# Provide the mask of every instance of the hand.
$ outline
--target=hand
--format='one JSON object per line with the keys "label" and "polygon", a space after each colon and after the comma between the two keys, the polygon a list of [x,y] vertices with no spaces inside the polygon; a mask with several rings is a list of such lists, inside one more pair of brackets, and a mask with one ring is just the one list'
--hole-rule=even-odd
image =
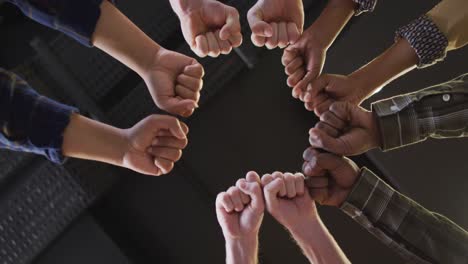
{"label": "hand", "polygon": [[236,186],[231,187],[225,192],[218,194],[216,201],[216,209],[218,221],[221,227],[226,240],[233,240],[257,237],[260,228],[264,213],[264,204],[262,192],[260,184],[260,179],[257,173],[253,172],[249,172],[246,177],[246,179],[241,179],[237,181]]}
{"label": "hand", "polygon": [[267,210],[275,219],[293,233],[297,233],[296,230],[310,225],[315,222],[313,221],[318,219],[318,214],[314,202],[310,197],[304,183],[304,176],[300,173],[293,174],[276,172],[272,174],[267,174],[262,177],[262,182]]}
{"label": "hand", "polygon": [[328,110],[331,104],[336,101],[343,101],[348,102],[354,105],[360,105],[365,100],[368,95],[365,91],[364,86],[359,80],[351,75],[350,76],[326,74],[322,74],[316,79],[311,82],[308,87],[304,99],[307,110],[315,112],[319,117],[323,113]]}
{"label": "hand", "polygon": [[143,77],[144,80],[147,85],[153,99],[158,107],[172,114],[176,114],[182,116],[187,117],[193,114],[194,110],[198,107],[198,103],[203,82],[204,71],[202,66],[194,59],[175,52],[160,48],[153,60],[147,68]]}
{"label": "hand", "polygon": [[340,207],[344,201],[345,201],[358,179],[360,170],[354,162],[347,158],[338,156],[330,153],[322,153],[311,147],[305,151],[303,156],[305,160],[303,167],[304,174],[309,177],[306,181],[311,198],[321,204]]}
{"label": "hand", "polygon": [[242,42],[242,37],[238,11],[234,8],[217,1],[211,0],[192,0],[188,1],[174,0],[170,0],[181,22],[182,31],[185,39],[195,53],[200,57],[207,57],[205,56],[217,57],[221,54],[229,54],[233,48],[240,46]]}
{"label": "hand", "polygon": [[173,117],[161,115],[153,115],[144,119],[131,128],[122,131],[126,139],[127,145],[122,158],[122,166],[143,174],[158,176],[169,173],[174,168],[174,163],[180,159],[182,154],[182,150],[187,146],[187,139],[188,127],[183,123]]}
{"label": "hand", "polygon": [[309,132],[310,136],[309,141],[312,147],[322,149],[336,154],[349,156],[354,155],[358,155],[366,152],[371,149],[379,147],[381,143],[380,135],[377,121],[372,113],[358,106],[353,105],[347,102],[336,102],[331,105],[329,110],[320,116],[320,121]]}
{"label": "hand", "polygon": [[252,41],[256,46],[261,47],[265,45],[268,49],[273,49],[277,47],[284,48],[289,44],[295,43],[299,38],[303,31],[304,19],[304,15],[303,4],[301,0],[260,0],[248,11],[248,20],[252,33]]}
{"label": "hand", "polygon": [[328,47],[317,34],[313,26],[305,31],[297,42],[286,49],[283,54],[282,59],[282,63],[285,67],[285,71],[288,76],[287,83],[288,86],[293,88],[292,92],[293,98],[298,98],[303,101],[308,84],[315,79],[321,74],[324,64]]}

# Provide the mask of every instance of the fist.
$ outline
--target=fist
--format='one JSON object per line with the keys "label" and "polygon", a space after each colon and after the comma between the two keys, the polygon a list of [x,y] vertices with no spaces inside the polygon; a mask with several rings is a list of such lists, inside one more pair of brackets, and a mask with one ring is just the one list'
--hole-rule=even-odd
{"label": "fist", "polygon": [[185,117],[191,116],[198,106],[198,102],[200,98],[200,93],[203,83],[204,69],[196,60],[185,55],[161,48],[158,52],[153,61],[149,66],[143,78],[149,90],[154,101],[159,108],[173,114]]}
{"label": "fist", "polygon": [[310,136],[309,141],[312,147],[322,149],[336,154],[349,156],[362,154],[369,150],[380,146],[380,134],[377,120],[372,112],[367,111],[361,107],[345,102],[335,102],[330,106],[328,111],[324,112],[320,117],[320,121],[309,132]]}
{"label": "fist", "polygon": [[313,220],[318,217],[315,205],[309,195],[304,182],[304,176],[300,173],[293,174],[287,173],[276,172],[272,174],[267,174],[262,177],[262,182],[267,210],[275,219],[288,229],[291,230],[305,226]]}
{"label": "fist", "polygon": [[358,179],[360,170],[355,163],[347,158],[328,153],[322,153],[311,147],[304,152],[304,157],[305,161],[303,165],[303,170],[305,175],[308,176],[306,182],[311,198],[316,201],[324,205],[337,206],[337,207],[341,206],[354,186]]}
{"label": "fist", "polygon": [[209,0],[192,0],[180,5],[180,10],[176,12],[180,18],[182,30],[185,39],[190,46],[193,52],[200,57],[217,57],[221,54],[229,54],[233,48],[240,46],[242,42],[242,37],[238,11],[234,8],[217,1]]}
{"label": "fist", "polygon": [[252,41],[256,46],[261,47],[265,46],[269,49],[273,49],[277,47],[281,48],[285,48],[287,45],[295,43],[299,38],[303,31],[304,17],[303,5],[301,0],[260,0],[248,11],[248,20],[252,33]]}
{"label": "fist", "polygon": [[182,150],[187,146],[187,139],[188,127],[183,123],[173,117],[160,115],[153,115],[144,119],[131,128],[123,131],[127,142],[127,147],[123,157],[123,166],[143,174],[157,176],[168,173],[174,168],[174,163],[180,159],[182,155]]}
{"label": "fist", "polygon": [[235,186],[231,187],[225,192],[218,194],[216,201],[216,210],[218,221],[221,227],[226,240],[257,236],[260,228],[264,213],[264,204],[259,175],[254,172],[249,172],[245,179],[238,180]]}

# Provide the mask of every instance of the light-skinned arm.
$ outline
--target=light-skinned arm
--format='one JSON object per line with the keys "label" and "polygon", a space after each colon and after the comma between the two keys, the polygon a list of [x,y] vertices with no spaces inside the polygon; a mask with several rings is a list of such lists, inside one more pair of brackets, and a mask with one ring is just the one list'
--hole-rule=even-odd
{"label": "light-skinned arm", "polygon": [[92,37],[92,44],[124,64],[141,76],[145,82],[154,101],[158,107],[170,113],[187,117],[191,115],[198,106],[198,102],[202,85],[202,78],[204,74],[203,67],[194,59],[179,53],[174,52],[163,48],[150,38],[113,5],[107,1],[103,1],[101,5],[101,15],[97,23],[96,28]]}
{"label": "light-skinned arm", "polygon": [[259,246],[258,236],[264,213],[264,203],[259,174],[253,172],[249,172],[244,179],[238,180],[235,186],[230,187],[226,192],[222,192],[217,196],[216,203],[216,210],[217,218],[222,230],[226,243],[226,264],[254,264],[258,263],[258,244]]}
{"label": "light-skinned arm", "polygon": [[269,213],[290,232],[293,237],[311,263],[334,263],[338,264],[350,263],[345,255],[321,220],[314,202],[309,195],[307,188],[304,182],[304,176],[298,172],[297,174],[276,172],[272,174],[267,174],[262,177],[262,184],[264,191],[265,201],[266,207]]}
{"label": "light-skinned arm", "polygon": [[169,173],[172,169],[175,162],[179,160],[182,154],[182,150],[187,144],[187,138],[188,128],[185,124],[170,116],[154,115],[148,117],[144,119],[131,128],[127,129],[121,129],[110,126],[74,113],[70,118],[70,122],[65,130],[62,148],[62,152],[64,156],[82,159],[98,161],[127,168],[143,174],[157,176]]}

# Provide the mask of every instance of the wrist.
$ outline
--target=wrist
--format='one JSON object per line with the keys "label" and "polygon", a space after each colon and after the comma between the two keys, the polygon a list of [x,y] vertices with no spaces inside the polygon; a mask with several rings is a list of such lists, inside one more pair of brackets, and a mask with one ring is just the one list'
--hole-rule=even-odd
{"label": "wrist", "polygon": [[320,224],[321,220],[319,218],[317,214],[315,217],[310,217],[305,220],[295,224],[289,227],[287,227],[288,230],[295,239],[295,240],[299,242],[310,242],[312,241],[314,236],[314,232]]}
{"label": "wrist", "polygon": [[361,71],[362,68],[348,75],[349,81],[351,83],[353,83],[353,87],[356,87],[357,89],[354,93],[357,98],[359,102],[358,101],[359,104],[370,96],[373,92],[379,88],[378,81],[374,80],[373,77],[368,75],[365,71]]}
{"label": "wrist", "polygon": [[[179,18],[189,15],[194,9],[198,9],[200,4],[198,3],[206,1],[204,0],[193,1],[187,0],[170,0],[170,3],[173,9],[173,10]],[[194,5],[196,2],[198,5]]]}
{"label": "wrist", "polygon": [[128,141],[123,130],[87,118],[78,114],[73,114],[70,119],[70,122],[64,133],[64,140],[62,148],[63,153],[65,156],[83,159],[99,161],[119,166],[122,166],[125,153],[128,148]]}
{"label": "wrist", "polygon": [[338,35],[349,20],[353,15],[356,7],[356,3],[351,0],[330,0],[325,8],[315,22],[309,27],[310,31],[315,33],[314,37],[317,42],[326,50],[331,46]]}
{"label": "wrist", "polygon": [[258,261],[256,261],[258,253],[258,233],[247,237],[235,238],[226,238],[226,263],[229,264],[241,263],[250,264],[254,264]]}
{"label": "wrist", "polygon": [[145,60],[141,62],[141,70],[137,71],[137,74],[146,82],[152,73],[152,72],[157,66],[160,60],[161,54],[164,53],[165,49],[156,43],[154,43],[154,44],[147,52],[147,56]]}

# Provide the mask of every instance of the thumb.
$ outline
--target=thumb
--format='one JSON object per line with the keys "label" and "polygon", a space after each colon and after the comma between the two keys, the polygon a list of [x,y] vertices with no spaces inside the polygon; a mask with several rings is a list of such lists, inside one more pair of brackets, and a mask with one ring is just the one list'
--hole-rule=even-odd
{"label": "thumb", "polygon": [[313,99],[314,98],[322,92],[324,92],[329,83],[329,79],[327,74],[323,74],[314,79],[310,84],[309,88],[308,86],[308,91]]}
{"label": "thumb", "polygon": [[239,189],[250,197],[251,201],[252,208],[258,210],[263,210],[263,200],[261,188],[259,183],[257,182],[248,182],[244,179],[242,179],[238,182],[237,186]]}
{"label": "thumb", "polygon": [[285,184],[283,179],[281,178],[277,178],[271,182],[264,187],[264,191],[265,201],[267,205],[267,207],[271,209],[276,208],[278,207],[279,201],[280,198],[278,196],[280,192],[281,189],[286,189]]}
{"label": "thumb", "polygon": [[332,176],[336,176],[332,174],[336,169],[341,167],[342,166],[347,164],[347,160],[342,157],[334,154],[328,153],[320,153],[312,159],[309,163],[309,165],[313,168],[317,167],[322,169],[328,172]]}
{"label": "thumb", "polygon": [[239,15],[238,11],[234,8],[227,8],[226,11],[227,15],[226,20],[226,24],[221,28],[220,33],[220,39],[223,40],[227,40],[233,35],[234,35],[241,32],[241,27],[239,19]]}
{"label": "thumb", "polygon": [[338,138],[334,138],[329,135],[325,132],[317,128],[312,128],[309,132],[309,143],[310,143],[312,147],[321,149],[334,153],[340,154],[344,154],[346,147],[344,146],[342,141]]}
{"label": "thumb", "polygon": [[360,107],[349,102],[335,102],[330,106],[329,110],[335,114],[338,117],[343,120],[347,121],[348,125],[355,127],[356,126],[364,126],[364,124],[362,124],[363,116],[365,116],[366,112],[367,111]]}
{"label": "thumb", "polygon": [[160,100],[159,99],[159,104],[162,110],[164,110],[172,114],[176,114],[181,116],[186,117],[190,116],[198,105],[195,100],[187,99],[183,99],[176,97],[165,97],[164,99]]}
{"label": "thumb", "polygon": [[188,132],[184,125],[181,124],[177,118],[169,116],[164,116],[164,119],[157,125],[159,126],[158,130],[163,129],[169,130],[171,134],[177,138],[181,139],[185,139],[186,137],[186,131]]}
{"label": "thumb", "polygon": [[263,20],[263,13],[260,8],[259,9],[256,5],[249,10],[247,17],[248,21],[248,22],[253,34],[264,37],[271,37],[273,34],[273,29],[269,24],[264,21]]}
{"label": "thumb", "polygon": [[349,121],[347,122],[351,121],[352,107],[352,106],[349,102],[345,102],[337,101],[338,102],[334,102],[330,107],[329,110],[339,118],[342,120]]}

